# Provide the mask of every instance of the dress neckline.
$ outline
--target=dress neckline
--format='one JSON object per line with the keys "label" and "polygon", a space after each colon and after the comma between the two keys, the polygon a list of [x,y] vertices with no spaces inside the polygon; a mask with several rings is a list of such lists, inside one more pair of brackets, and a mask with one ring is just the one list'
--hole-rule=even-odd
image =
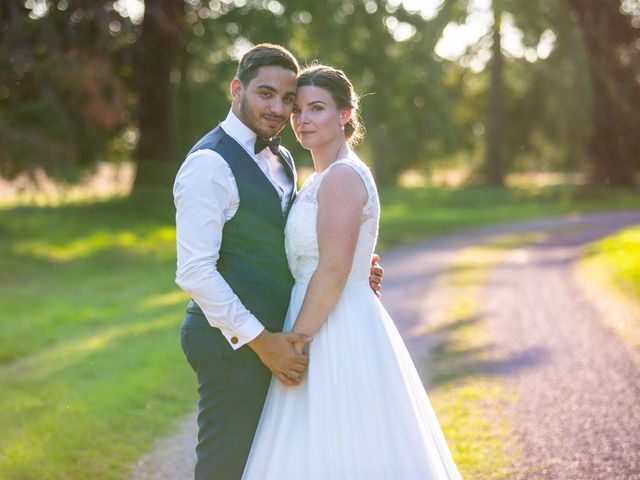
{"label": "dress neckline", "polygon": [[337,159],[321,172],[315,171],[309,176],[305,182],[309,184],[313,183],[317,178],[321,178],[321,176],[327,172],[331,167],[337,163],[342,162],[354,163],[355,159],[353,158],[352,154],[348,155],[348,156]]}
{"label": "dress neckline", "polygon": [[336,164],[341,163],[346,161],[351,163],[355,160],[350,156],[339,158],[338,158],[328,166],[321,172],[319,172],[315,171],[314,174],[317,175],[321,175],[325,173],[329,170]]}

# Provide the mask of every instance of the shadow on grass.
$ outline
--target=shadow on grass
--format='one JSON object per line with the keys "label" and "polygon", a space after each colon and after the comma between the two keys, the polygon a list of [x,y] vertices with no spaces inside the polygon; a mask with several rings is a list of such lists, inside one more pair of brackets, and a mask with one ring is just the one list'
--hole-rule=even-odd
{"label": "shadow on grass", "polygon": [[132,198],[119,198],[102,202],[82,203],[57,206],[22,206],[0,211],[0,231],[6,240],[40,237],[43,232],[47,232],[47,238],[64,241],[76,238],[80,232],[86,234],[98,230],[114,230],[138,228],[144,231],[167,225],[173,225],[175,213],[174,205],[170,198],[161,197],[155,200],[148,199],[144,201]]}
{"label": "shadow on grass", "polygon": [[177,338],[179,325],[187,302],[184,295],[178,297],[173,295],[171,301],[156,305],[133,305],[129,308],[125,305],[120,310],[109,315],[103,314],[94,319],[88,318],[76,319],[65,328],[61,325],[57,325],[58,331],[39,345],[38,350],[20,352],[8,351],[0,357],[0,368],[4,374],[12,374],[37,370],[39,375],[50,376],[69,367],[74,367],[91,355],[110,350],[142,336],[164,329],[172,329]]}
{"label": "shadow on grass", "polygon": [[[175,265],[175,230],[173,224],[173,205],[155,204],[147,205],[133,202],[127,198],[105,202],[48,207],[22,207],[0,212],[0,229],[7,236],[0,236],[0,327],[0,364],[5,365],[64,343],[89,338],[108,329],[136,323],[160,314],[162,310],[175,312],[175,324],[180,325],[183,307],[176,305],[187,301],[176,299],[180,292],[174,283]],[[161,311],[152,313],[151,308],[156,304]],[[140,302],[148,302],[145,309],[140,306]]]}
{"label": "shadow on grass", "polygon": [[454,321],[431,332],[431,334],[440,341],[431,350],[431,354],[428,360],[429,384],[433,388],[474,376],[515,375],[521,370],[538,366],[548,360],[548,350],[536,347],[528,348],[519,352],[507,353],[501,352],[497,345],[490,343],[468,346],[459,338],[469,334],[464,331],[473,328],[483,319],[479,316],[471,316]]}

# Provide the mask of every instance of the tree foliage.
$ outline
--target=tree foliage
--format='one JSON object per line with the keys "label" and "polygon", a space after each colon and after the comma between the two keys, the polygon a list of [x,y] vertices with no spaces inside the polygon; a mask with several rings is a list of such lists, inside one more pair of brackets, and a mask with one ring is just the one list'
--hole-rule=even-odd
{"label": "tree foliage", "polygon": [[126,97],[126,87],[114,71],[114,65],[108,53],[114,46],[114,40],[109,33],[110,22],[118,21],[119,17],[113,10],[105,9],[89,1],[75,1],[73,10],[64,0],[50,5],[47,12],[44,4],[9,0],[0,4],[0,113],[0,174],[10,178],[20,172],[42,166],[50,173],[75,171],[75,167],[92,164],[106,149],[111,138],[127,125],[130,119]]}
{"label": "tree foliage", "polygon": [[[0,4],[0,174],[7,177],[42,166],[50,172],[75,172],[101,158],[122,156],[126,149],[138,162],[137,184],[167,182],[190,145],[225,116],[229,106],[228,85],[234,74],[239,55],[252,44],[266,41],[286,45],[305,63],[317,60],[344,69],[362,96],[362,115],[369,134],[361,149],[382,182],[392,183],[406,168],[429,169],[436,165],[464,162],[500,184],[507,172],[520,169],[589,170],[596,181],[630,184],[640,168],[638,140],[639,76],[638,12],[633,14],[630,0],[616,1],[494,0],[495,22],[459,59],[443,59],[434,50],[448,25],[466,22],[473,0],[443,0],[432,16],[406,8],[400,0],[146,0],[143,18],[130,18],[120,2],[112,0],[8,0]],[[514,55],[500,46],[505,22],[517,28],[527,53],[536,52],[545,36],[555,38],[549,55]],[[284,138],[304,164],[309,155],[298,148],[288,128]],[[492,57],[486,68],[471,68],[474,59]]]}
{"label": "tree foliage", "polygon": [[593,93],[593,133],[590,140],[589,149],[592,176],[595,181],[607,184],[630,186],[635,185],[635,175],[640,169],[640,79],[640,5],[632,1],[611,1],[567,0],[581,29],[589,60],[589,69]]}

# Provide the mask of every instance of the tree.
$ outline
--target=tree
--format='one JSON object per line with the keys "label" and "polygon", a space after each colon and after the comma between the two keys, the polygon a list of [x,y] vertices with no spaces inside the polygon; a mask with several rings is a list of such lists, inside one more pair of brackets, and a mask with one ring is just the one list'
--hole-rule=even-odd
{"label": "tree", "polygon": [[488,184],[496,186],[504,186],[506,171],[504,164],[503,153],[504,122],[503,77],[502,73],[504,60],[501,45],[501,20],[502,12],[494,6],[494,15],[492,51],[492,57],[490,67],[490,83],[485,158],[483,167],[485,180]]}
{"label": "tree", "polygon": [[640,31],[637,22],[633,24],[632,15],[621,13],[621,2],[616,0],[599,1],[583,0],[567,0],[581,29],[589,60],[589,69],[593,90],[593,128],[589,148],[589,156],[592,164],[591,175],[595,183],[630,187],[635,185],[635,177],[640,169],[640,104]]}
{"label": "tree", "polygon": [[138,40],[135,47],[134,68],[134,89],[138,98],[137,116],[138,120],[139,138],[134,156],[137,164],[135,187],[159,185],[169,186],[176,171],[176,151],[173,103],[173,90],[171,82],[171,72],[176,60],[181,39],[183,35],[185,7],[183,0],[160,0],[147,2]]}
{"label": "tree", "polygon": [[[578,28],[572,20],[568,7],[562,2],[541,0],[534,2],[509,4],[509,15],[522,33],[522,42],[526,51],[522,58],[508,58],[508,67],[505,72],[506,100],[505,105],[506,129],[503,144],[503,151],[510,170],[530,171],[534,170],[569,171],[586,170],[586,144],[591,126],[591,88],[588,81],[588,70],[585,51]],[[540,55],[540,48],[548,48],[552,45],[550,52]],[[553,42],[545,47],[542,41],[553,37]]]}
{"label": "tree", "polygon": [[[362,115],[369,134],[361,152],[372,159],[379,182],[392,184],[402,170],[412,167],[424,167],[428,160],[459,149],[468,133],[458,129],[456,119],[449,114],[461,90],[459,85],[444,86],[445,66],[433,57],[433,46],[446,22],[428,22],[415,12],[408,12],[403,7],[392,8],[384,1],[357,2],[300,0],[266,8],[262,2],[248,2],[242,7],[214,10],[207,3],[192,3],[196,15],[187,15],[193,22],[188,34],[189,57],[181,61],[178,90],[181,96],[179,103],[181,120],[179,130],[185,146],[191,144],[202,131],[203,125],[211,125],[212,118],[223,116],[228,108],[228,83],[235,69],[234,59],[224,52],[234,52],[237,46],[266,41],[288,45],[304,64],[316,60],[344,69],[353,81],[357,91],[364,95]],[[392,26],[402,22],[415,32],[411,37],[399,42],[394,38]],[[285,128],[286,141],[303,165],[309,153],[298,149],[290,132]]]}
{"label": "tree", "polygon": [[[229,107],[228,85],[234,73],[238,56],[252,44],[265,41],[284,44],[297,54],[302,64],[316,60],[344,69],[363,97],[362,115],[369,134],[360,152],[371,162],[380,183],[393,183],[406,168],[430,169],[435,163],[487,159],[480,171],[498,185],[513,168],[578,168],[588,133],[591,95],[583,73],[592,70],[594,93],[594,132],[590,149],[595,178],[613,183],[619,182],[609,168],[627,182],[638,169],[637,119],[630,113],[638,110],[638,86],[630,80],[638,68],[637,28],[605,36],[617,41],[587,37],[592,44],[588,64],[575,22],[569,16],[569,2],[584,7],[583,31],[604,27],[594,19],[604,7],[582,0],[493,1],[496,24],[456,62],[440,58],[433,51],[448,23],[465,21],[469,0],[445,0],[430,19],[394,0],[330,0],[264,1],[146,0],[144,17],[129,19],[117,1],[59,0],[36,1],[14,0],[0,3],[0,142],[0,174],[7,176],[42,166],[52,172],[89,166],[138,132],[134,158],[138,165],[135,189],[148,185],[168,187],[187,148],[210,127],[224,118]],[[535,51],[544,35],[555,35],[554,47],[548,57],[523,58],[500,48],[503,25],[509,22],[520,30],[525,48]],[[468,68],[468,59],[477,54],[485,55],[493,48],[491,67],[480,71]],[[309,154],[298,148],[288,128],[284,138],[303,165]],[[630,17],[614,9],[607,13],[630,25]]]}
{"label": "tree", "polygon": [[127,125],[128,119],[124,83],[115,75],[114,66],[106,52],[112,48],[109,26],[115,19],[114,12],[104,9],[102,4],[86,1],[75,2],[72,9],[63,1],[52,4],[11,0],[0,4],[0,138],[3,145],[0,155],[0,174],[10,178],[22,172],[42,168],[52,175],[66,176],[92,164],[104,151],[111,140]]}
{"label": "tree", "polygon": [[[481,181],[500,186],[509,172],[516,170],[563,170],[580,168],[585,139],[589,128],[589,87],[585,80],[586,67],[584,51],[568,11],[562,3],[546,0],[524,2],[509,0],[493,0],[491,6],[493,17],[492,26],[458,58],[452,59],[466,70],[459,75],[465,86],[463,97],[465,116],[475,116],[476,147],[469,150],[469,157],[482,158],[477,170]],[[448,0],[453,12],[463,10],[451,22],[464,23],[471,5],[468,1]],[[504,41],[504,31],[512,33],[517,28],[519,47]],[[549,38],[553,38],[551,52],[546,51],[549,45]],[[489,57],[486,68],[479,68]]]}

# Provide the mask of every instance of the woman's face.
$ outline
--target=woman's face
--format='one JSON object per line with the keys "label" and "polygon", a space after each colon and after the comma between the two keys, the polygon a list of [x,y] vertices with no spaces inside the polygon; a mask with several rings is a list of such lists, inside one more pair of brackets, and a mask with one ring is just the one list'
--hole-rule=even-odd
{"label": "woman's face", "polygon": [[333,143],[339,135],[344,138],[343,126],[348,117],[349,110],[338,108],[330,92],[321,87],[313,86],[303,86],[297,89],[296,99],[291,117],[291,125],[299,142],[304,148],[309,150],[320,149]]}

